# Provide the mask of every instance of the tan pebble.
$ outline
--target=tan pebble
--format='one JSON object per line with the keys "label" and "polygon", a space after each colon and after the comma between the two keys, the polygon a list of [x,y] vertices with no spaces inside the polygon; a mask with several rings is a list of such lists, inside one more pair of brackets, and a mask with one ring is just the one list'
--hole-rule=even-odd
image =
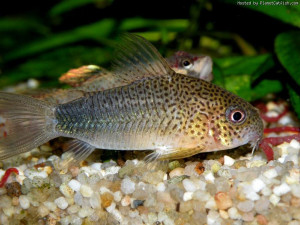
{"label": "tan pebble", "polygon": [[244,160],[239,160],[241,161],[236,161],[233,166],[237,169],[239,169],[241,167],[246,167],[246,161]]}
{"label": "tan pebble", "polygon": [[169,174],[170,178],[177,176],[181,176],[184,175],[184,168],[179,167],[177,168],[176,168],[171,171],[170,172]]}
{"label": "tan pebble", "polygon": [[53,171],[52,167],[50,166],[46,166],[45,165],[44,170],[48,175],[52,173]]}
{"label": "tan pebble", "polygon": [[126,195],[127,196],[123,196],[125,197],[121,200],[121,204],[122,206],[126,206],[130,205],[131,201],[131,200],[130,196]]}
{"label": "tan pebble", "polygon": [[230,197],[227,193],[223,192],[219,192],[215,194],[215,201],[218,209],[225,210],[231,207],[232,205],[232,201]]}
{"label": "tan pebble", "polygon": [[161,202],[168,203],[175,203],[175,202],[172,198],[170,194],[171,193],[165,192],[157,192],[157,200],[158,198]]}
{"label": "tan pebble", "polygon": [[258,224],[261,225],[267,225],[268,223],[268,221],[264,215],[257,215],[256,218]]}
{"label": "tan pebble", "polygon": [[295,207],[300,207],[300,198],[292,197],[291,201],[291,205]]}
{"label": "tan pebble", "polygon": [[82,161],[81,161],[79,165],[81,166],[79,167],[83,167],[88,166],[88,162],[84,160]]}
{"label": "tan pebble", "polygon": [[224,164],[224,157],[222,157],[217,160],[220,162],[223,166]]}
{"label": "tan pebble", "polygon": [[16,206],[19,205],[19,198],[15,196],[12,198],[12,205]]}
{"label": "tan pebble", "polygon": [[31,161],[36,163],[36,161],[37,163],[39,159],[35,157],[33,157],[32,156]]}
{"label": "tan pebble", "polygon": [[38,213],[40,217],[44,217],[48,215],[50,213],[49,209],[42,204],[38,207],[37,211],[38,209]]}
{"label": "tan pebble", "polygon": [[105,193],[101,195],[101,204],[103,208],[106,208],[110,206],[114,198],[113,195],[108,192],[105,192]]}
{"label": "tan pebble", "polygon": [[243,213],[242,218],[244,221],[249,222],[253,221],[254,220],[254,216],[253,212],[245,212],[247,213]]}
{"label": "tan pebble", "polygon": [[70,166],[69,170],[71,173],[72,177],[76,177],[77,176],[79,172],[79,168],[76,166]]}
{"label": "tan pebble", "polygon": [[138,206],[137,209],[139,212],[139,214],[146,214],[147,215],[149,211],[147,210],[149,209],[144,206]]}
{"label": "tan pebble", "polygon": [[223,210],[219,210],[219,212],[220,216],[224,219],[228,219],[229,217],[229,216],[227,212],[228,211]]}
{"label": "tan pebble", "polygon": [[192,200],[190,200],[188,201],[180,202],[179,211],[182,213],[187,213],[191,210],[193,210],[193,207]]}
{"label": "tan pebble", "polygon": [[232,186],[229,190],[228,195],[229,193],[229,195],[232,199],[236,198],[237,194],[237,190],[235,186]]}
{"label": "tan pebble", "polygon": [[113,192],[119,191],[121,187],[121,181],[114,181],[111,185],[109,189]]}
{"label": "tan pebble", "polygon": [[205,170],[205,167],[204,167],[202,162],[199,162],[195,167],[195,172],[196,170],[197,174],[201,175]]}

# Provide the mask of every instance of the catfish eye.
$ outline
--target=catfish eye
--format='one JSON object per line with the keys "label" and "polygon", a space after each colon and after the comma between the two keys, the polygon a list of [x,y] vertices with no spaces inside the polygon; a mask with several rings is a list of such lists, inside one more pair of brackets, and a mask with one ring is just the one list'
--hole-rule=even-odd
{"label": "catfish eye", "polygon": [[230,122],[234,124],[240,124],[244,122],[246,117],[246,114],[244,110],[243,110],[235,107],[231,107],[227,109],[226,114],[226,119]]}
{"label": "catfish eye", "polygon": [[191,68],[193,64],[192,63],[189,59],[184,59],[182,62],[182,66],[186,69],[190,69]]}

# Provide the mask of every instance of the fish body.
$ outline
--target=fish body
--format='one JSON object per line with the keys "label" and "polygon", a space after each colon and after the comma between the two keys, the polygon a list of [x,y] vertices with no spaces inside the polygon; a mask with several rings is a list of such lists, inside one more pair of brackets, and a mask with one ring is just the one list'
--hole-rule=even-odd
{"label": "fish body", "polygon": [[138,36],[129,35],[125,40],[125,44],[119,58],[116,60],[114,73],[119,80],[123,80],[126,85],[98,92],[80,92],[81,96],[74,100],[63,104],[56,104],[35,99],[29,97],[5,93],[0,93],[0,114],[6,119],[9,131],[6,139],[0,141],[0,158],[5,158],[20,152],[28,151],[58,136],[72,137],[80,141],[74,146],[78,158],[89,155],[95,148],[106,149],[131,150],[151,150],[155,152],[148,158],[153,159],[171,159],[187,157],[198,153],[228,149],[249,143],[255,145],[260,141],[263,131],[263,126],[257,110],[247,102],[231,93],[206,81],[174,72],[154,48],[153,46]]}
{"label": "fish body", "polygon": [[[112,75],[111,72],[101,67],[94,65],[89,65],[85,66],[82,66],[78,68],[69,70],[59,78],[59,82],[68,84],[71,86],[83,91],[101,91],[123,85],[125,84],[118,80],[116,76]],[[189,53],[182,51],[178,51],[171,56],[166,59],[168,63],[173,70],[178,73],[187,75],[208,81],[210,81],[213,79],[212,68],[212,60],[209,56],[199,55],[193,55]]]}

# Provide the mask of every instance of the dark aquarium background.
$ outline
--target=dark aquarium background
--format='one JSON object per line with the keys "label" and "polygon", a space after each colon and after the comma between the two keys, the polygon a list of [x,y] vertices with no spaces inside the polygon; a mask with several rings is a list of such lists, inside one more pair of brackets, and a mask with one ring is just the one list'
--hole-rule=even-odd
{"label": "dark aquarium background", "polygon": [[70,69],[86,65],[92,64],[108,67],[113,56],[113,47],[118,40],[117,36],[124,32],[131,32],[141,35],[153,43],[166,58],[176,51],[183,50],[193,53],[208,55],[214,59],[214,83],[219,85],[249,101],[260,100],[271,96],[289,100],[299,117],[300,114],[300,1],[236,1],[228,0],[222,1],[212,0],[184,1],[180,0],[168,1],[148,1],[100,0],[64,0],[62,1],[8,1],[0,6],[0,88],[26,81],[30,78],[34,78],[40,81],[42,88],[67,87],[59,83],[58,77]]}

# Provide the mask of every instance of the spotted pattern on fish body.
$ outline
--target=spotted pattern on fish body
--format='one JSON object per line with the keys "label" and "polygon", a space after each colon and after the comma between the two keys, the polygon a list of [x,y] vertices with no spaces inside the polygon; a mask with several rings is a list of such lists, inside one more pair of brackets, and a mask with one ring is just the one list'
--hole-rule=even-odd
{"label": "spotted pattern on fish body", "polygon": [[[56,128],[60,135],[74,137],[89,143],[97,148],[106,149],[135,150],[155,150],[159,152],[161,159],[180,158],[189,156],[201,152],[220,150],[239,146],[241,142],[247,143],[254,138],[259,139],[260,135],[257,131],[262,125],[256,110],[250,104],[228,92],[210,83],[179,74],[149,78],[121,87],[104,91],[87,93],[84,97],[69,103],[59,105],[56,110],[56,118],[58,122]],[[231,106],[240,108],[247,114],[248,118],[242,125],[231,124],[226,117],[226,110]]]}

